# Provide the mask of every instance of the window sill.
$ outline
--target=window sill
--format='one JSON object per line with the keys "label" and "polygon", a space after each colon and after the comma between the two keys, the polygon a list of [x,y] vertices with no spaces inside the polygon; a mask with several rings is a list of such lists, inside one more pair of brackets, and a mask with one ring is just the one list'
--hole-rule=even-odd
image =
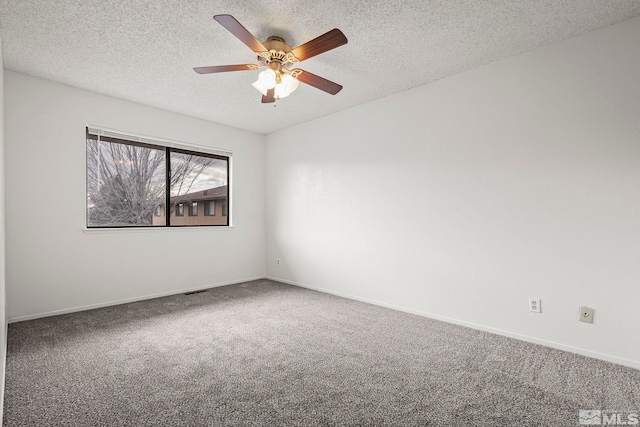
{"label": "window sill", "polygon": [[136,233],[140,232],[144,233],[161,231],[162,232],[170,231],[171,232],[185,231],[190,232],[196,231],[201,232],[205,230],[225,230],[234,228],[233,224],[228,226],[190,226],[168,227],[140,227],[106,228],[83,228],[83,232],[89,234],[100,234],[123,233]]}

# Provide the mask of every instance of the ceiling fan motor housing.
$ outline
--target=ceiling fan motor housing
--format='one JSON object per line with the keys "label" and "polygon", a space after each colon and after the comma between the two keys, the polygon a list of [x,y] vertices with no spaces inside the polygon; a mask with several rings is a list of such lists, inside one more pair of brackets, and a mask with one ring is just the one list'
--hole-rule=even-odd
{"label": "ceiling fan motor housing", "polygon": [[261,44],[269,51],[262,55],[258,56],[259,63],[263,66],[273,69],[275,71],[281,70],[282,68],[289,69],[294,63],[299,62],[295,56],[290,53],[292,49],[291,46],[286,43],[283,38],[276,36],[270,36],[266,41]]}
{"label": "ceiling fan motor housing", "polygon": [[270,36],[267,41],[263,42],[263,46],[270,50],[282,51],[286,54],[292,50],[291,46],[287,44],[283,38],[278,36]]}

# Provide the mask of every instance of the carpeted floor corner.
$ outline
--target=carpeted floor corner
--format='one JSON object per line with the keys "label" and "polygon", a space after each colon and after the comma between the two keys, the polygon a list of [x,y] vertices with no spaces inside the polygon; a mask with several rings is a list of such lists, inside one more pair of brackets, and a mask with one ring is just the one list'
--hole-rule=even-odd
{"label": "carpeted floor corner", "polygon": [[525,426],[577,426],[579,409],[640,411],[640,371],[467,328],[267,280],[259,280],[188,295],[173,296],[9,325],[4,426]]}

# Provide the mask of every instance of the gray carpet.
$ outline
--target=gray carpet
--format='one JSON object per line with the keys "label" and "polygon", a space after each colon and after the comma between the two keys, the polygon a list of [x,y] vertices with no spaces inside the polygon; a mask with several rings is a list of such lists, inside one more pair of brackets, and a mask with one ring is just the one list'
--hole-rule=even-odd
{"label": "gray carpet", "polygon": [[579,409],[640,410],[640,371],[499,336],[267,280],[221,287],[190,295],[180,295],[9,325],[4,426],[577,426]]}

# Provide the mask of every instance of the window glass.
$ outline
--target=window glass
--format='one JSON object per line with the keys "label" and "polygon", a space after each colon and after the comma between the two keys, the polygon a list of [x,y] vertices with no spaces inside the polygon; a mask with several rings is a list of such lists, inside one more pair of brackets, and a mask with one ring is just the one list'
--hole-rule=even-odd
{"label": "window glass", "polygon": [[207,201],[205,205],[205,215],[212,216],[216,215],[215,214],[215,201],[213,200],[209,201]]}
{"label": "window glass", "polygon": [[228,198],[228,158],[189,151],[172,149],[170,153],[171,172],[170,187],[171,201],[186,203],[193,206],[202,203],[208,206],[207,214],[198,216],[197,211],[193,211],[188,217],[176,218],[171,225],[228,225],[228,219],[224,217],[215,218],[210,209],[217,202],[225,204]]}

